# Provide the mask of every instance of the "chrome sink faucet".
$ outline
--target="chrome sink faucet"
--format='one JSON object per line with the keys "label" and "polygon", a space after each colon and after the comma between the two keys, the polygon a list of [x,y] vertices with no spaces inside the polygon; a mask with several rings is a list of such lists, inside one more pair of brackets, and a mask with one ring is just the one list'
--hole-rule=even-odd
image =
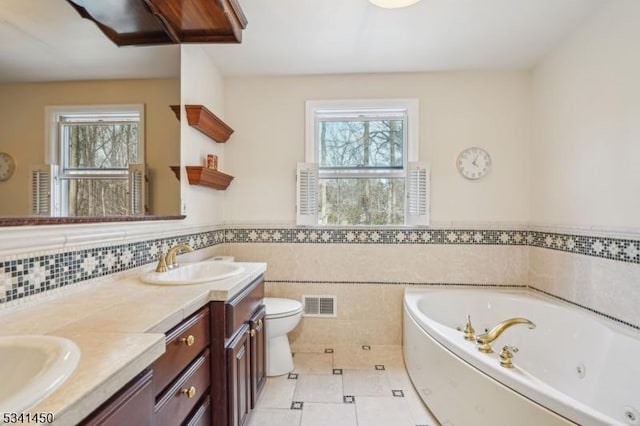
{"label": "chrome sink faucet", "polygon": [[155,270],[157,272],[166,272],[179,266],[177,262],[176,255],[178,251],[183,250],[187,252],[193,252],[193,248],[187,244],[178,244],[168,249],[166,256],[161,253],[160,252],[158,264]]}
{"label": "chrome sink faucet", "polygon": [[490,344],[498,338],[506,329],[519,324],[527,325],[529,329],[533,329],[537,326],[528,319],[522,318],[510,318],[500,323],[489,331],[476,337],[477,347],[480,352],[487,353],[493,352]]}

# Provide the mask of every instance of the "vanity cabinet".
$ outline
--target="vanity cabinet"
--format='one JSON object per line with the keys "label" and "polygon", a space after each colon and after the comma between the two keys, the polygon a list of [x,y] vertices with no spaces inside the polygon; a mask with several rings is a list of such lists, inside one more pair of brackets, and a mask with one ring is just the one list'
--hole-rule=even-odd
{"label": "vanity cabinet", "polygon": [[161,357],[80,424],[95,426],[99,425],[110,426],[132,425],[141,426],[244,426],[266,381],[266,349],[264,291],[263,275],[260,275],[229,301],[213,301],[186,319],[166,333],[166,351]]}
{"label": "vanity cabinet", "polygon": [[211,342],[212,348],[216,348],[216,353],[212,354],[212,405],[216,413],[212,420],[213,426],[240,426],[245,425],[251,410],[255,406],[257,399],[266,379],[265,336],[264,317],[265,313],[263,276],[261,275],[237,295],[227,302],[211,302]]}

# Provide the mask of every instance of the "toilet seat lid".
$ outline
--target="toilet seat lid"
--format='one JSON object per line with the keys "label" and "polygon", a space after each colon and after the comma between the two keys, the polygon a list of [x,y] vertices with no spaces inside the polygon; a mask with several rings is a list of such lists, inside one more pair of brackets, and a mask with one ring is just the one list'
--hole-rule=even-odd
{"label": "toilet seat lid", "polygon": [[275,318],[295,315],[302,311],[302,304],[298,301],[290,299],[280,298],[271,298],[267,297],[263,299],[266,309],[266,318]]}

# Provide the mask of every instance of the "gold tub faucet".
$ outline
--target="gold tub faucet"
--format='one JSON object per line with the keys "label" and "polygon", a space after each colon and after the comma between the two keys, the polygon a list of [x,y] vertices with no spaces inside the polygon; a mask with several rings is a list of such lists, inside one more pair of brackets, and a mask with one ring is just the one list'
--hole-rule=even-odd
{"label": "gold tub faucet", "polygon": [[537,326],[528,319],[522,318],[510,318],[500,323],[489,331],[476,337],[479,352],[488,353],[494,352],[489,344],[495,340],[509,327],[520,324],[527,325],[529,329],[533,329]]}
{"label": "gold tub faucet", "polygon": [[159,261],[155,271],[158,272],[166,272],[167,270],[175,268],[179,266],[177,262],[176,255],[179,250],[183,250],[187,252],[193,252],[193,248],[187,244],[177,244],[168,250],[168,251],[165,257],[162,253],[159,256]]}

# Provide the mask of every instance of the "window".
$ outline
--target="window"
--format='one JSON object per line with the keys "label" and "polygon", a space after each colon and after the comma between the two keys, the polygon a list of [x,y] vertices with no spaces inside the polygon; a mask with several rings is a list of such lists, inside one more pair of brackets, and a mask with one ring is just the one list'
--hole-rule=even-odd
{"label": "window", "polygon": [[[125,105],[121,106],[60,107],[47,107],[49,132],[47,140],[51,179],[41,173],[43,168],[38,168],[38,172],[33,172],[34,189],[38,188],[38,181],[49,188],[49,210],[34,208],[36,214],[48,213],[55,216],[113,216],[133,214],[144,214],[144,186],[143,105]],[[41,200],[44,192],[41,188],[33,192],[39,195],[38,205],[47,205]]]}
{"label": "window", "polygon": [[[389,225],[426,224],[428,212],[426,201],[428,178],[427,166],[415,164],[418,156],[418,145],[417,100],[409,99],[394,100],[340,101],[307,101],[307,120],[306,163],[298,167],[298,223],[309,225]],[[412,169],[423,171],[424,185],[412,185]],[[413,201],[422,196],[422,215],[416,214]]]}

